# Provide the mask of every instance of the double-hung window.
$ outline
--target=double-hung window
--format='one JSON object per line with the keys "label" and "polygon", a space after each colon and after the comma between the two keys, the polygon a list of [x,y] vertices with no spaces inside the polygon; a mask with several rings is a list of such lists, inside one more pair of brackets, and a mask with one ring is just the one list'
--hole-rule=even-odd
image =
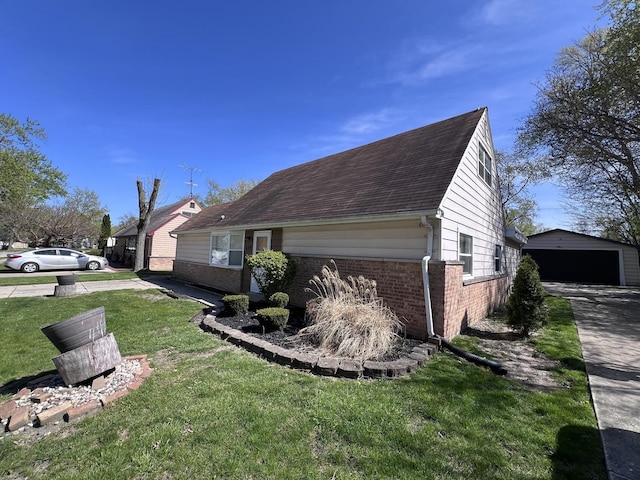
{"label": "double-hung window", "polygon": [[243,262],[244,248],[244,233],[222,233],[211,236],[211,265],[228,266],[237,266],[241,267]]}
{"label": "double-hung window", "polygon": [[463,262],[463,275],[473,275],[473,237],[465,234],[459,233],[459,261]]}
{"label": "double-hung window", "polygon": [[479,144],[478,155],[478,173],[481,178],[490,186],[492,185],[492,181],[493,163],[491,158],[487,152],[481,144]]}
{"label": "double-hung window", "polygon": [[495,245],[495,252],[494,256],[495,264],[495,272],[498,273],[502,272],[503,254],[503,250],[501,245]]}

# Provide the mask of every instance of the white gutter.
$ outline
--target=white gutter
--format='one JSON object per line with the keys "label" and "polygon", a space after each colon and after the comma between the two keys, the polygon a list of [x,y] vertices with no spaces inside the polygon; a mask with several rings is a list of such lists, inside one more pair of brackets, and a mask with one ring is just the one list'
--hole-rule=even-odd
{"label": "white gutter", "polygon": [[428,269],[428,263],[432,256],[433,250],[433,227],[427,220],[427,216],[421,216],[421,226],[426,227],[428,231],[427,236],[427,254],[422,259],[422,268],[426,318],[427,328],[427,333],[429,338],[435,336],[433,321],[432,308],[430,294],[430,287]]}
{"label": "white gutter", "polygon": [[196,229],[191,229],[179,232],[172,231],[171,233],[183,234],[184,233],[199,233],[210,232],[214,229],[223,229],[228,231],[253,230],[263,230],[277,228],[285,228],[315,226],[334,225],[365,223],[410,219],[420,215],[425,216],[435,215],[437,217],[439,210],[424,210],[420,211],[400,212],[398,213],[374,215],[361,215],[348,217],[328,218],[282,222],[226,225],[220,228],[214,224]]}

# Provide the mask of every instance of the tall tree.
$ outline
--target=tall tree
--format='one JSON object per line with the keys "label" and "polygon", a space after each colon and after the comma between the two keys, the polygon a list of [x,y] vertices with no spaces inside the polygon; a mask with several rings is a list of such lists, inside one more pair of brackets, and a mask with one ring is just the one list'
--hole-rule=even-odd
{"label": "tall tree", "polygon": [[236,200],[245,194],[258,184],[258,181],[253,179],[241,179],[236,182],[225,187],[220,186],[215,180],[208,179],[208,192],[201,204],[209,206]]}
{"label": "tall tree", "polygon": [[66,175],[54,166],[39,150],[38,142],[46,139],[46,134],[36,121],[29,119],[23,122],[10,115],[0,114],[0,185],[0,229],[8,242],[15,240],[26,240],[26,233],[34,223],[24,213],[36,213],[35,207],[41,205],[51,197],[66,195],[65,187]]}
{"label": "tall tree", "polygon": [[535,224],[535,219],[537,212],[537,203],[529,191],[529,187],[534,183],[538,177],[536,169],[526,160],[512,153],[496,151],[496,166],[498,174],[502,204],[506,225],[517,227],[523,234],[528,235],[536,233],[538,229]]}
{"label": "tall tree", "polygon": [[136,248],[136,252],[134,266],[134,271],[137,272],[144,269],[145,246],[147,229],[152,214],[154,210],[156,201],[160,188],[161,180],[156,177],[153,181],[153,185],[151,193],[147,201],[147,197],[143,182],[137,179],[138,200],[139,206],[139,215],[137,227]]}
{"label": "tall tree", "polygon": [[104,255],[104,251],[107,245],[108,240],[111,235],[112,231],[111,220],[109,214],[105,214],[102,219],[100,234],[98,242],[98,247]]}
{"label": "tall tree", "polygon": [[606,0],[600,9],[611,17],[611,26],[593,31],[572,46],[563,49],[539,89],[533,110],[520,130],[518,140],[523,151],[531,155],[538,155],[541,170],[558,178],[562,184],[566,194],[582,210],[582,222],[588,220],[596,229],[599,225],[602,233],[614,231],[617,237],[631,243],[640,244],[640,48],[640,9],[633,0]]}

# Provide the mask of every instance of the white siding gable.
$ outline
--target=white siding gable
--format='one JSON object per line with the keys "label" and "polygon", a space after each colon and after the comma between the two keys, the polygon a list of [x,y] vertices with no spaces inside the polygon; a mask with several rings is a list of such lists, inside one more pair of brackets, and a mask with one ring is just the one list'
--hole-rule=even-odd
{"label": "white siding gable", "polygon": [[[499,186],[495,166],[495,154],[486,110],[469,143],[440,207],[443,211],[442,226],[442,241],[439,246],[441,260],[459,260],[458,243],[460,233],[473,237],[473,277],[481,277],[495,274],[494,257],[496,244],[505,247],[504,232],[504,222],[499,194]],[[479,174],[479,151],[481,147],[487,152],[492,162],[491,185]]]}

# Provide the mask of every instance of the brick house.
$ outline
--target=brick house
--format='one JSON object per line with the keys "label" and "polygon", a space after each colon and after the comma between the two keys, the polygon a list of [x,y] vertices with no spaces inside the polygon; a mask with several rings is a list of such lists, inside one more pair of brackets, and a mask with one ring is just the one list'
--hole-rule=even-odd
{"label": "brick house", "polygon": [[280,250],[293,256],[298,264],[298,272],[290,294],[292,304],[302,306],[309,297],[305,290],[310,279],[333,259],[343,277],[360,275],[376,280],[379,293],[398,316],[405,320],[407,334],[423,339],[435,333],[451,338],[472,323],[481,319],[505,301],[525,238],[513,229],[505,229],[494,162],[495,157],[487,110],[483,108],[353,149],[276,172],[236,201],[207,208],[174,231],[178,239],[173,273],[175,277],[228,292],[257,291],[244,257],[264,249]]}
{"label": "brick house", "polygon": [[[152,213],[146,234],[144,258],[144,268],[153,271],[172,271],[176,251],[176,238],[169,233],[184,223],[203,209],[194,199],[188,199],[155,209]],[[126,265],[133,265],[136,251],[137,224],[132,224],[118,231],[111,237],[115,240],[110,259],[116,262],[120,262]]]}

